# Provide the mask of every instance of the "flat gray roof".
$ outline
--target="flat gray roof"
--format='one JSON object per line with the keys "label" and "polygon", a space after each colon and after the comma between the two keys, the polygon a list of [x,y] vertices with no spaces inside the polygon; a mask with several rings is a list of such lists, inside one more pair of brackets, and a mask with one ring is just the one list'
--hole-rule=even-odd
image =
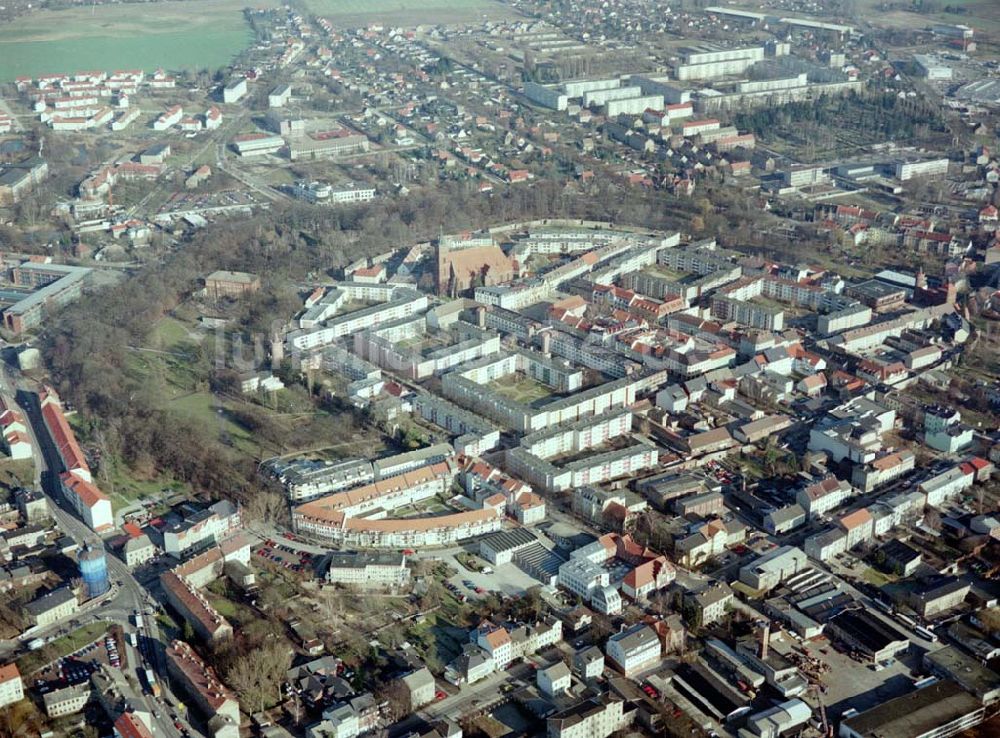
{"label": "flat gray roof", "polygon": [[488,535],[481,539],[481,544],[485,544],[494,551],[499,552],[515,550],[535,543],[538,539],[531,531],[525,528],[513,528],[509,530],[499,531]]}
{"label": "flat gray roof", "polygon": [[90,268],[48,264],[28,264],[21,267],[39,271],[47,271],[62,275],[54,281],[36,290],[19,301],[9,307],[4,311],[18,314],[23,314],[43,303],[64,289],[84,279],[91,272]]}
{"label": "flat gray roof", "polygon": [[921,735],[964,716],[983,709],[979,701],[953,681],[945,680],[928,686],[884,703],[846,720],[841,723],[864,738],[910,738]]}

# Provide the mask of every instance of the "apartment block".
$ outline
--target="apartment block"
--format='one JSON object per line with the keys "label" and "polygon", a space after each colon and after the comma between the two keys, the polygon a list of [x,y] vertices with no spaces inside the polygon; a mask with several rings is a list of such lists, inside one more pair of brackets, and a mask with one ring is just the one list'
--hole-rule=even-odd
{"label": "apartment block", "polygon": [[0,666],[0,708],[2,708],[19,701],[24,698],[22,677],[15,663]]}
{"label": "apartment block", "polygon": [[608,660],[628,677],[655,665],[660,659],[662,647],[661,641],[656,633],[651,627],[640,623],[609,637],[606,646],[606,655]]}
{"label": "apartment block", "polygon": [[546,722],[547,730],[547,738],[605,738],[631,724],[634,713],[624,711],[624,701],[608,695],[603,695],[586,701],[548,717]]}
{"label": "apartment block", "polygon": [[185,642],[175,639],[166,650],[166,658],[168,671],[172,679],[183,687],[184,691],[206,719],[211,732],[216,735],[221,732],[219,723],[237,728],[240,724],[240,706],[236,695],[221,682],[213,669]]}
{"label": "apartment block", "polygon": [[749,564],[741,567],[739,574],[740,581],[756,590],[770,590],[776,587],[782,582],[794,574],[804,569],[808,565],[806,555],[798,548],[791,546],[782,546],[762,555]]}
{"label": "apartment block", "polygon": [[831,474],[800,489],[796,495],[796,501],[809,516],[813,519],[823,516],[846,502],[854,493],[852,486],[846,481],[840,480]]}
{"label": "apartment block", "polygon": [[406,585],[410,579],[410,571],[406,566],[406,557],[403,553],[385,552],[334,552],[328,555],[328,565],[325,575],[326,582],[348,584],[364,588],[396,588]]}

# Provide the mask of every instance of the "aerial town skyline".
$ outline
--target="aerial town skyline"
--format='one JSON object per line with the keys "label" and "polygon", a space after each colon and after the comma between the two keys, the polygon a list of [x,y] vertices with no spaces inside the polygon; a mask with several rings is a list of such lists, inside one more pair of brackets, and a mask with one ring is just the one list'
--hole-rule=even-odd
{"label": "aerial town skyline", "polygon": [[0,19],[0,738],[944,738],[1000,735],[1000,11],[984,0],[786,0],[654,3],[647,0],[268,0],[11,1]]}

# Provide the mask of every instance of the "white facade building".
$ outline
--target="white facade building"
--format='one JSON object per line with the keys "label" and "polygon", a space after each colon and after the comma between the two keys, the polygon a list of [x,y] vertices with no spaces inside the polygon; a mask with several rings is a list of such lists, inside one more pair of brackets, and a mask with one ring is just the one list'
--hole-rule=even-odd
{"label": "white facade building", "polygon": [[608,638],[606,648],[606,655],[626,676],[630,677],[642,670],[657,664],[661,655],[661,643],[657,634],[650,626],[640,623],[629,628]]}

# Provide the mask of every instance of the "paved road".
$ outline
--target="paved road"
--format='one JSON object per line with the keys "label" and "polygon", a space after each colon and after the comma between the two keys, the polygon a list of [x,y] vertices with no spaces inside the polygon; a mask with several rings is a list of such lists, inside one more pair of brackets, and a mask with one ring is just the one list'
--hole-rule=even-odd
{"label": "paved road", "polygon": [[[25,416],[35,458],[35,482],[47,498],[50,513],[58,528],[80,545],[99,541],[97,535],[84,523],[60,504],[62,500],[56,472],[62,466],[57,454],[50,442],[41,417],[35,383],[4,365],[0,371],[0,383],[7,394],[15,398]],[[82,623],[99,620],[126,624],[128,616],[137,610],[142,611],[155,604],[152,597],[121,560],[109,554],[107,560],[109,577],[113,584],[113,592],[97,606],[85,606],[82,617],[78,614],[66,620],[76,619]],[[161,717],[155,719],[158,735],[173,738],[182,736],[169,718],[166,707],[158,700],[139,691],[140,699],[150,712]],[[144,632],[153,645],[154,663],[150,664],[164,684],[167,679],[158,625],[153,617],[145,617]],[[137,681],[139,671],[146,666],[140,659],[134,659]],[[65,623],[54,626],[55,631],[65,627]]]}
{"label": "paved road", "polygon": [[533,672],[527,663],[519,663],[503,671],[495,672],[488,677],[471,685],[461,685],[458,692],[443,699],[432,703],[404,719],[389,727],[390,738],[397,738],[419,729],[422,723],[428,723],[440,718],[458,719],[464,713],[478,709],[503,698],[499,687],[512,679],[533,680]]}

